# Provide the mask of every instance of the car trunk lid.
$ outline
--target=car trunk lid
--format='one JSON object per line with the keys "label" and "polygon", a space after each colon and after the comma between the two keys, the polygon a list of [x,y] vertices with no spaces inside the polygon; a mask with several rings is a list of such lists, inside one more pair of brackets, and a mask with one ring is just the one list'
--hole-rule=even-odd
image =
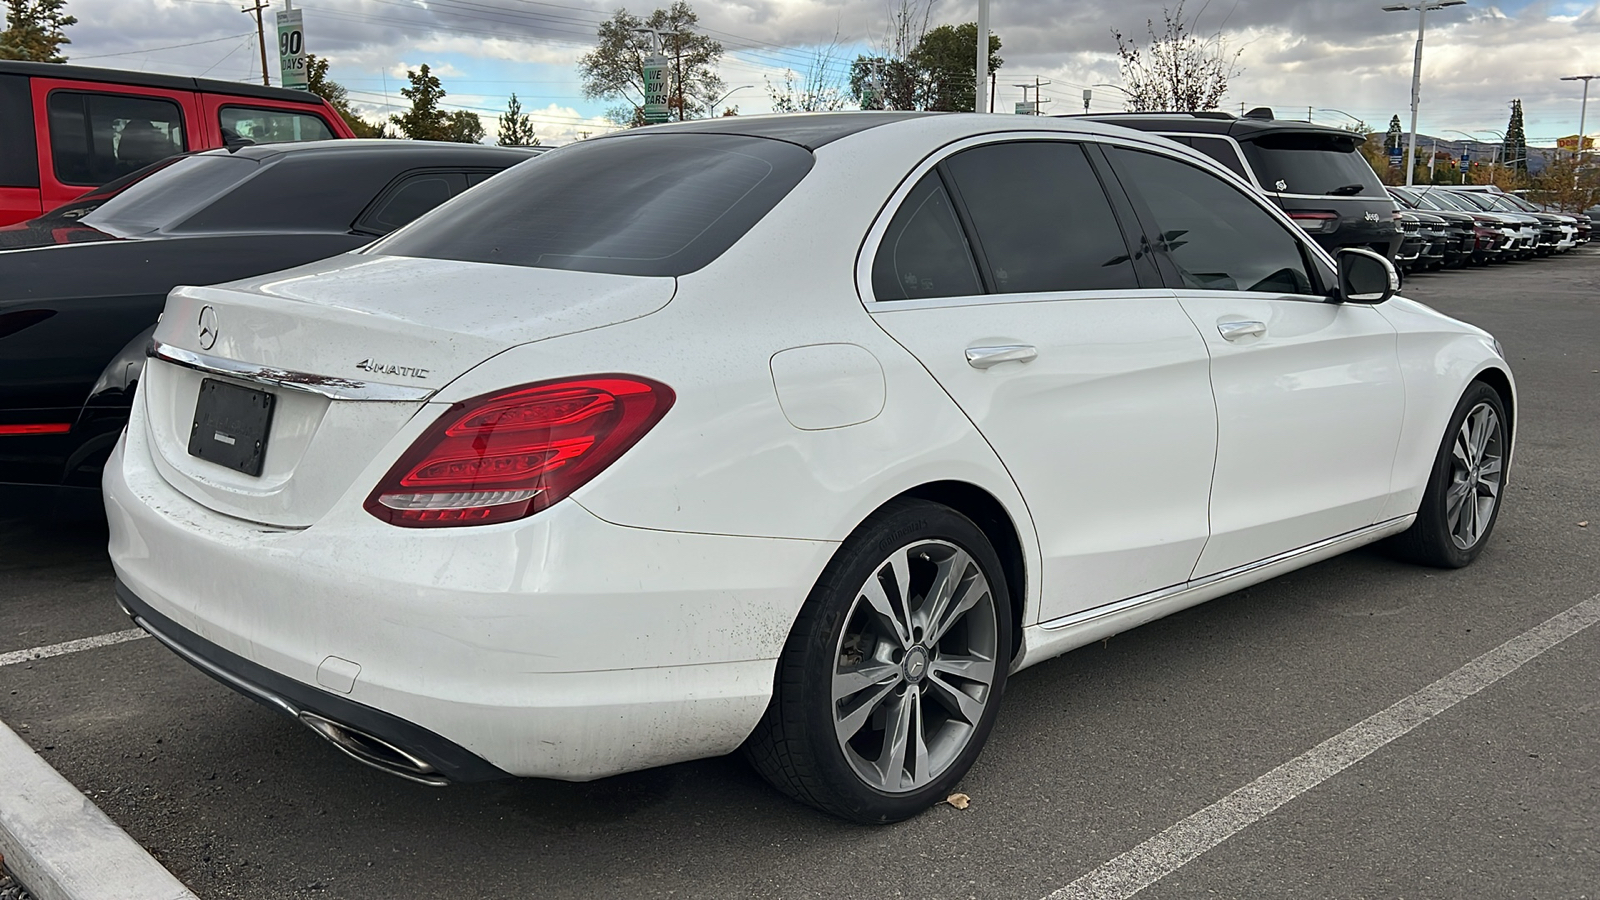
{"label": "car trunk lid", "polygon": [[[169,297],[141,388],[157,468],[169,483],[198,503],[222,514],[278,527],[305,527],[324,515],[437,391],[479,363],[514,346],[641,317],[662,308],[672,297],[676,280],[357,254],[222,286],[176,288]],[[233,386],[247,393],[204,387],[207,381]],[[248,452],[257,440],[261,446],[253,466]],[[202,400],[203,389],[219,396]]]}

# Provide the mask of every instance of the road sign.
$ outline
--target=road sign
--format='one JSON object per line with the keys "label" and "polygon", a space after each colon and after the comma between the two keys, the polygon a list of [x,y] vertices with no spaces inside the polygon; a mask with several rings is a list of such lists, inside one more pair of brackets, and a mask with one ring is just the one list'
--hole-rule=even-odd
{"label": "road sign", "polygon": [[652,124],[668,122],[669,114],[668,96],[669,92],[669,61],[665,56],[656,55],[646,58],[643,69],[644,85],[644,94],[643,117],[646,122]]}
{"label": "road sign", "polygon": [[301,9],[290,9],[277,11],[276,16],[280,56],[280,78],[283,87],[300,90],[308,90],[308,75]]}
{"label": "road sign", "polygon": [[1402,164],[1403,156],[1403,152],[1401,148],[1397,146],[1389,148],[1389,163],[1391,167],[1399,168]]}

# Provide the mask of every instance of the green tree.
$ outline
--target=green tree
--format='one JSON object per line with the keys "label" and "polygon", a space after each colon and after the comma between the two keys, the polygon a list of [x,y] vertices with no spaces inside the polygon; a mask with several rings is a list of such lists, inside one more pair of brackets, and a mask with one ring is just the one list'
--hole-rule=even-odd
{"label": "green tree", "polygon": [[458,110],[447,113],[439,108],[438,104],[447,94],[438,78],[430,73],[429,65],[423,64],[418,71],[406,71],[410,87],[401,89],[401,94],[413,104],[408,113],[391,115],[390,120],[407,137],[414,140],[428,140],[476,143],[482,140],[485,133],[481,121],[476,114],[465,110]]}
{"label": "green tree", "polygon": [[65,28],[78,23],[76,17],[64,13],[66,0],[6,0],[6,29],[0,32],[0,59],[63,63],[67,59],[60,51],[61,46],[72,43],[64,34]]}
{"label": "green tree", "polygon": [[585,98],[618,101],[624,104],[607,112],[609,117],[620,124],[635,126],[644,124],[643,113],[644,91],[643,70],[645,58],[654,52],[654,36],[639,29],[653,30],[661,35],[662,51],[671,63],[672,80],[668,100],[671,117],[678,120],[700,117],[706,113],[706,102],[721,95],[724,85],[714,68],[724,52],[721,43],[693,30],[699,18],[685,0],[677,0],[668,8],[655,10],[642,19],[621,9],[598,27],[596,48],[579,58],[579,71]]}
{"label": "green tree", "polygon": [[1503,158],[1507,167],[1521,176],[1526,176],[1528,172],[1527,148],[1522,105],[1519,98],[1512,101],[1510,118],[1505,137]]}
{"label": "green tree", "polygon": [[[976,22],[940,26],[924,33],[901,59],[885,56],[859,56],[851,66],[849,81],[851,94],[863,109],[889,109],[951,111],[973,111],[976,103],[976,68],[973,50],[977,44]],[[989,35],[989,71],[996,72],[1004,64],[997,52],[1003,44],[998,35]]]}
{"label": "green tree", "polygon": [[497,143],[502,146],[540,146],[540,140],[535,134],[530,117],[522,112],[522,107],[514,91],[509,97],[506,111],[499,116]]}
{"label": "green tree", "polygon": [[1113,30],[1117,45],[1120,72],[1128,93],[1127,107],[1131,111],[1171,111],[1188,112],[1215,109],[1226,93],[1231,79],[1241,72],[1238,62],[1243,50],[1231,50],[1220,31],[1205,36],[1194,32],[1195,20],[1184,19],[1184,0],[1180,0],[1173,9],[1163,6],[1163,29],[1158,34],[1153,19],[1147,19],[1148,44],[1142,47],[1132,38]]}
{"label": "green tree", "polygon": [[377,138],[386,136],[386,130],[383,124],[374,125],[356,114],[349,102],[347,88],[327,77],[329,61],[312,54],[307,54],[308,88],[311,92],[325,99],[340,114],[357,138]]}
{"label": "green tree", "polygon": [[1392,117],[1385,137],[1383,146],[1386,151],[1391,151],[1397,149],[1403,149],[1405,133],[1399,116],[1395,113]]}

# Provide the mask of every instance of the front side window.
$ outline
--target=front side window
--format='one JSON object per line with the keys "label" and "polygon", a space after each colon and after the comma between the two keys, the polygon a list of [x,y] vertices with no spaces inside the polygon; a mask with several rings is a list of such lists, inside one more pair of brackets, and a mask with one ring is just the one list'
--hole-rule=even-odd
{"label": "front side window", "polygon": [[1250,291],[1315,295],[1300,243],[1292,233],[1236,187],[1202,169],[1165,156],[1120,148],[1107,148],[1127,186],[1141,196],[1159,233],[1150,236],[1175,267],[1183,287],[1204,290]]}
{"label": "front side window", "polygon": [[53,165],[56,176],[64,185],[98,186],[187,149],[181,107],[169,100],[143,96],[65,91],[52,91],[47,101]]}
{"label": "front side window", "polygon": [[978,147],[958,153],[945,163],[969,214],[997,293],[1019,293],[1131,289],[1139,287],[1122,231],[1098,179],[1080,144],[1057,141],[1022,141]]}
{"label": "front side window", "polygon": [[309,113],[278,109],[225,106],[219,112],[219,119],[224,145],[229,146],[239,144],[308,141],[333,139],[335,135],[321,117]]}
{"label": "front side window", "polygon": [[515,166],[498,176],[491,190],[470,191],[372,246],[370,253],[641,276],[680,276],[708,265],[748,232],[799,183],[814,163],[811,153],[798,145],[757,137],[695,133],[626,134],[582,142],[551,152],[534,165]]}
{"label": "front side window", "polygon": [[977,295],[983,292],[968,244],[939,173],[931,170],[914,187],[892,219],[875,257],[872,277],[874,297],[878,300],[903,300]]}

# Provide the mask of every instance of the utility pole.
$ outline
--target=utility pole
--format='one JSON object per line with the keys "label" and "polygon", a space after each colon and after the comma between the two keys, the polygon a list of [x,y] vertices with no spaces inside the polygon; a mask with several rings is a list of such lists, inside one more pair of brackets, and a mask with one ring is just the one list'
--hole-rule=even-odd
{"label": "utility pole", "polygon": [[976,71],[975,112],[982,113],[993,111],[980,87],[989,80],[989,0],[978,0],[976,64]]}
{"label": "utility pole", "polygon": [[270,86],[267,64],[267,57],[262,12],[269,7],[267,0],[254,0],[255,6],[242,8],[241,12],[248,13],[254,13],[258,35],[258,43],[260,54],[262,85]]}

